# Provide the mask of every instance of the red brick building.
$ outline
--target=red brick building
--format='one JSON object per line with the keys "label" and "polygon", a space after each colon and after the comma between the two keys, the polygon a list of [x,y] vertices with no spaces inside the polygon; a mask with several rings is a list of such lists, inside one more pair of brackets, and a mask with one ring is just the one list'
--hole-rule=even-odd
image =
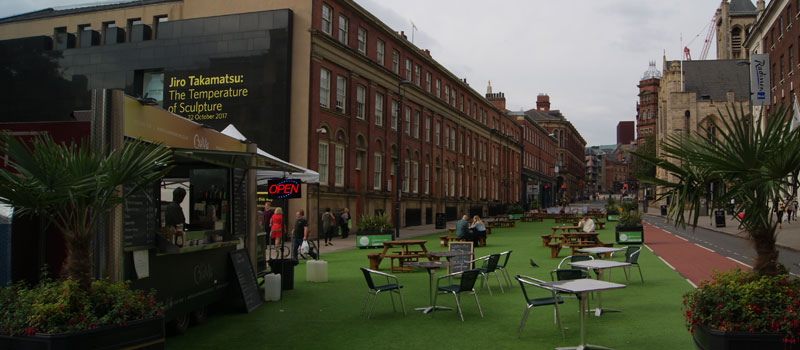
{"label": "red brick building", "polygon": [[[507,203],[520,201],[520,128],[505,115],[504,104],[490,94],[491,102],[434,60],[429,52],[412,45],[402,33],[396,33],[353,1],[314,1],[311,48],[310,144],[308,157],[310,168],[319,171],[321,179],[321,206],[335,208],[349,207],[355,216],[383,211],[393,213],[395,183],[402,179],[401,226],[432,223],[434,213],[445,212],[450,220],[462,213],[492,214],[493,209]],[[398,153],[402,161],[400,170],[396,169]]]}
{"label": "red brick building", "polygon": [[637,146],[642,148],[642,143],[645,137],[656,134],[658,103],[658,91],[661,78],[661,73],[656,67],[655,61],[650,61],[649,68],[645,73],[637,86],[639,89],[639,100],[636,105],[636,109],[637,113],[636,118]]}
{"label": "red brick building", "polygon": [[554,194],[556,201],[567,199],[572,201],[583,195],[583,191],[585,172],[585,160],[584,153],[586,142],[574,127],[559,110],[551,110],[549,96],[541,93],[537,98],[537,109],[526,111],[525,114],[533,119],[552,135],[556,143],[555,153],[554,174],[556,178],[556,193]]}
{"label": "red brick building", "polygon": [[633,121],[620,121],[617,126],[617,144],[629,144],[635,140],[634,131],[635,126]]}
{"label": "red brick building", "polygon": [[530,116],[523,112],[514,112],[508,111],[509,115],[515,118],[522,131],[522,182],[523,198],[526,203],[537,203],[542,207],[553,206],[556,201],[556,179],[555,175],[556,153],[557,144],[555,139],[548,130],[543,127]]}

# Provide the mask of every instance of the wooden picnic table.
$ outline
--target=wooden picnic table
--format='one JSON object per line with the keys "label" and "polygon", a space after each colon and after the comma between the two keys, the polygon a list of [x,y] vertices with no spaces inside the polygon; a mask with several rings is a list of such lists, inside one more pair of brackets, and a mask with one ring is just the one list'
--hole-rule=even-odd
{"label": "wooden picnic table", "polygon": [[[424,258],[431,259],[425,246],[427,240],[395,240],[391,241],[383,241],[384,248],[380,255],[381,258],[391,258],[390,271],[393,272],[396,270],[401,271],[411,271],[413,267],[404,265],[405,262],[418,261],[419,258]],[[399,266],[395,267],[395,259],[398,263]],[[419,249],[412,249],[413,247],[418,245]]]}
{"label": "wooden picnic table", "polygon": [[[455,228],[448,228],[450,234],[446,235],[440,236],[440,247],[447,247],[450,241],[463,241],[466,239],[458,238],[455,234]],[[491,233],[491,228],[487,226],[486,231],[486,235],[482,235],[478,236],[478,246],[486,246],[486,236]]]}

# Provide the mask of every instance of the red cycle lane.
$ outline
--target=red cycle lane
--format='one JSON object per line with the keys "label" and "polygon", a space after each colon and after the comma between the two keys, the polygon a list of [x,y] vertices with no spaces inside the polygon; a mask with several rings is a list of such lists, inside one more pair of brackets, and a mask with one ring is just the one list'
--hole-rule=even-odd
{"label": "red cycle lane", "polygon": [[657,227],[651,225],[643,222],[646,240],[645,238],[645,243],[656,255],[660,257],[670,265],[678,272],[692,283],[699,286],[701,280],[710,280],[713,270],[722,271],[726,271],[737,266],[747,271],[748,267],[734,261],[712,251],[701,247],[667,232]]}

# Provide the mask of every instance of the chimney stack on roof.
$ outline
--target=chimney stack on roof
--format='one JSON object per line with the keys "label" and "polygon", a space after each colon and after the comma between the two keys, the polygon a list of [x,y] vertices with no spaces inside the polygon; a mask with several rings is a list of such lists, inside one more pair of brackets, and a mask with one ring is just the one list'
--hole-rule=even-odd
{"label": "chimney stack on roof", "polygon": [[550,110],[550,105],[549,96],[546,94],[542,94],[537,95],[537,100],[536,104],[538,112],[539,111],[544,111],[546,112]]}

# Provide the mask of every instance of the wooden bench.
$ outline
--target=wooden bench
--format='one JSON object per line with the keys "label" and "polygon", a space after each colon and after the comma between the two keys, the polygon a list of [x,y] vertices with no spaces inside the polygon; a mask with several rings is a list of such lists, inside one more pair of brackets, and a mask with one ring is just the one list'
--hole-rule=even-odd
{"label": "wooden bench", "polygon": [[556,242],[552,242],[548,244],[548,246],[551,250],[551,258],[557,258],[560,251],[562,247],[561,243]]}
{"label": "wooden bench", "polygon": [[370,269],[374,270],[378,270],[381,262],[383,258],[380,253],[368,253],[367,256],[369,260],[370,264]]}
{"label": "wooden bench", "polygon": [[[412,272],[412,266],[404,266],[404,263],[407,262],[418,261],[419,258],[427,258],[427,255],[419,254],[388,254],[383,257],[386,258],[390,258],[390,272],[400,271],[407,272]],[[396,259],[398,263],[398,266],[393,265]]]}
{"label": "wooden bench", "polygon": [[522,222],[542,222],[543,220],[541,217],[531,216],[527,217],[521,217],[520,220]]}

